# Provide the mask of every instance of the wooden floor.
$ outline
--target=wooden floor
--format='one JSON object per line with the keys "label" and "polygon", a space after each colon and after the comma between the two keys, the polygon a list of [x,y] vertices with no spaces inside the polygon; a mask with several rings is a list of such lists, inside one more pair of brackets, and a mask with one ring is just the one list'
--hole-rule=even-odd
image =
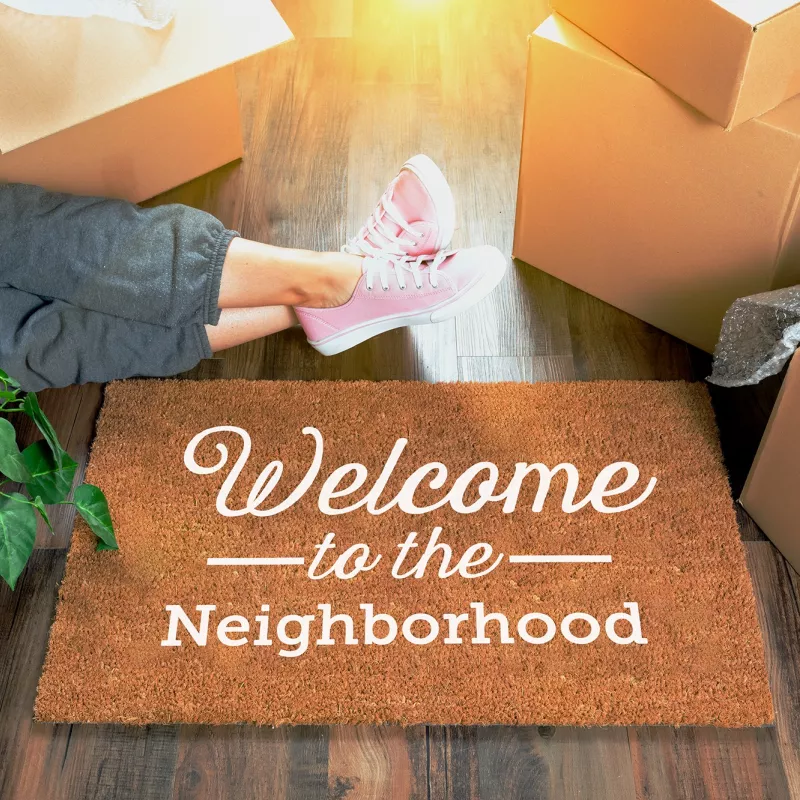
{"label": "wooden floor", "polygon": [[[448,798],[452,800],[687,798],[800,798],[800,579],[742,513],[742,529],[758,599],[778,720],[774,728],[754,730],[627,728],[302,727],[274,730],[245,727],[145,727],[31,724],[31,711],[72,522],[68,506],[55,515],[56,537],[40,532],[40,547],[14,593],[0,588],[0,800],[179,799]],[[278,244],[333,250],[357,230],[396,168],[410,155],[423,150],[444,166],[458,202],[457,245],[494,244],[510,254],[512,237],[528,32],[545,16],[544,0],[283,0],[278,3],[299,40],[243,65],[239,72],[247,150],[246,160],[158,198],[204,207],[247,236]],[[389,333],[337,358],[323,359],[295,331],[231,350],[197,367],[192,377],[461,380],[703,379],[709,360],[682,343],[521,263],[510,277],[490,299],[457,320],[433,327]],[[759,390],[728,390],[714,393],[735,492],[741,485],[777,385],[774,380]],[[44,393],[43,402],[70,451],[84,466],[102,387],[88,386]]]}

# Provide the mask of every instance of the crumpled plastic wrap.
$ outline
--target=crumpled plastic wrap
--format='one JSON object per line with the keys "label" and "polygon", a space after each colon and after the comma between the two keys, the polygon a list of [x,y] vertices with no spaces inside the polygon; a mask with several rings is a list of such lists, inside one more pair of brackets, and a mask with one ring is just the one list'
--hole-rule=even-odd
{"label": "crumpled plastic wrap", "polygon": [[0,0],[1,4],[29,13],[47,16],[81,17],[102,16],[156,30],[163,28],[170,23],[174,16],[177,0]]}
{"label": "crumpled plastic wrap", "polygon": [[712,375],[708,377],[708,382],[725,387],[732,387],[755,384],[767,377],[778,373],[800,344],[800,285],[740,298],[735,301],[726,313],[714,355]]}

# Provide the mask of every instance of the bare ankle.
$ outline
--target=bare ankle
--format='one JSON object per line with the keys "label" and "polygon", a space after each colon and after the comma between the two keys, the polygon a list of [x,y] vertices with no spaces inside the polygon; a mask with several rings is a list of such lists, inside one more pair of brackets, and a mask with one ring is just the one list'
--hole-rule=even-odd
{"label": "bare ankle", "polygon": [[351,297],[361,276],[363,257],[346,253],[324,253],[322,257],[322,263],[318,282],[307,290],[307,297],[305,301],[297,304],[306,307],[330,308],[345,304]]}

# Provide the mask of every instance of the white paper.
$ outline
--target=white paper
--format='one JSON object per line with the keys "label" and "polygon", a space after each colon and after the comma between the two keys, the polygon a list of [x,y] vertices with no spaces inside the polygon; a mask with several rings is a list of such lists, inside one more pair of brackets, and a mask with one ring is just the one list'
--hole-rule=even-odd
{"label": "white paper", "polygon": [[80,17],[102,16],[153,29],[161,29],[171,22],[175,12],[175,0],[0,0],[2,4],[27,13],[47,16]]}

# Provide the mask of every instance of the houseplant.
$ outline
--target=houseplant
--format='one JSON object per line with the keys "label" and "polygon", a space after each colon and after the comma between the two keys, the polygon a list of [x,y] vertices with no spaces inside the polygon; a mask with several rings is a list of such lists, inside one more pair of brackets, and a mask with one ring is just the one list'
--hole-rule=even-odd
{"label": "houseplant", "polygon": [[[20,450],[16,440],[16,431],[6,416],[0,416],[0,577],[13,589],[34,548],[38,512],[52,533],[52,527],[46,505],[73,505],[98,538],[98,550],[118,550],[106,497],[98,487],[84,483],[75,488],[71,501],[67,499],[72,489],[78,465],[62,447],[52,426],[39,405],[36,394],[23,392],[18,382],[0,369],[0,415],[20,413],[27,415],[34,423],[44,438]],[[16,490],[6,484],[20,484],[26,493]]]}

